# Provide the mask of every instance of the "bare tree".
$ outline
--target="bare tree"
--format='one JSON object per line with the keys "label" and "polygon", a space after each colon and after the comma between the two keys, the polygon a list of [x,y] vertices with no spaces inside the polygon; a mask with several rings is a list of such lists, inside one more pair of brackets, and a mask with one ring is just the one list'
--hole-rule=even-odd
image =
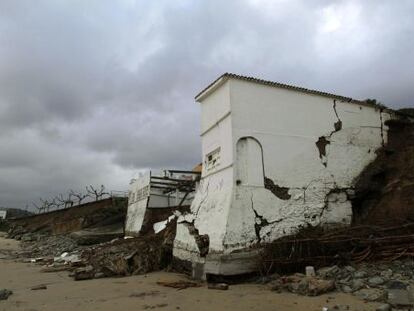
{"label": "bare tree", "polygon": [[39,213],[49,212],[53,207],[57,207],[58,206],[55,200],[45,200],[41,198],[38,200],[40,201],[40,205],[38,205],[35,203],[32,204],[35,206]]}
{"label": "bare tree", "polygon": [[61,207],[65,208],[72,207],[73,205],[73,201],[71,199],[71,193],[69,193],[66,198],[65,196],[64,198],[63,194],[59,194],[59,195],[55,197],[55,199],[58,203],[58,208]]}
{"label": "bare tree", "polygon": [[38,214],[42,213],[43,211],[43,206],[40,205],[40,207],[37,203],[33,202],[32,201],[32,205],[36,208]]}
{"label": "bare tree", "polygon": [[109,193],[105,192],[105,188],[104,185],[101,185],[100,189],[96,189],[91,185],[87,186],[86,187],[86,188],[88,195],[96,199],[94,200],[96,201],[100,199],[105,195],[109,195]]}
{"label": "bare tree", "polygon": [[69,194],[71,195],[69,196],[76,198],[77,204],[78,205],[80,205],[84,199],[88,197],[88,194],[84,194],[80,192],[75,192],[74,190],[70,190]]}

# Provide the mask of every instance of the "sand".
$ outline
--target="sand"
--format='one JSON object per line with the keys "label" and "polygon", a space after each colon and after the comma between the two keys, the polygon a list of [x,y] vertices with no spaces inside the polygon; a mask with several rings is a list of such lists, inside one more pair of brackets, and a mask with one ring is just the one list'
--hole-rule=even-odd
{"label": "sand", "polygon": [[[285,293],[279,294],[271,291],[264,285],[247,284],[231,285],[228,291],[224,291],[207,289],[205,285],[199,288],[190,288],[179,290],[158,285],[156,281],[167,281],[188,280],[185,276],[173,273],[159,272],[143,275],[119,278],[110,278],[81,281],[74,281],[68,277],[68,272],[46,273],[40,272],[41,266],[34,264],[2,259],[0,263],[0,289],[4,288],[11,289],[14,293],[8,300],[0,301],[0,311],[7,310],[47,311],[82,310],[116,310],[120,311],[135,310],[241,310],[276,310],[280,311],[311,310],[320,310],[324,307],[332,307],[336,305],[349,305],[351,310],[374,310],[378,304],[368,304],[349,294],[334,293],[315,297],[306,297]],[[16,241],[0,237],[0,251],[17,249],[20,244]],[[47,289],[34,291],[30,288],[42,284],[47,285]]]}

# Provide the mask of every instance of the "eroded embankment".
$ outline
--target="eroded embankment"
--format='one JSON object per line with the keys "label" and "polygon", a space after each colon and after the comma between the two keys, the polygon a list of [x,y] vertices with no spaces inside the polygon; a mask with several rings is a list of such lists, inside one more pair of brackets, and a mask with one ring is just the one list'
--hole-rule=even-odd
{"label": "eroded embankment", "polygon": [[353,224],[369,224],[384,225],[399,224],[414,221],[414,125],[410,117],[402,116],[398,119],[393,119],[386,122],[389,128],[388,135],[388,144],[377,151],[377,159],[367,166],[355,182],[355,197],[352,202],[353,210]]}

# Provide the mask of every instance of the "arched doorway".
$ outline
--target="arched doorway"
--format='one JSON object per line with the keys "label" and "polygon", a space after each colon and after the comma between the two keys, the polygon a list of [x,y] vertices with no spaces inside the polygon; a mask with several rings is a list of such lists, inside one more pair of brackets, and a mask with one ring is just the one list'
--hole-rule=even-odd
{"label": "arched doorway", "polygon": [[238,140],[236,147],[236,182],[238,185],[251,186],[264,186],[264,173],[263,152],[262,147],[260,143],[256,138],[252,137],[243,137]]}

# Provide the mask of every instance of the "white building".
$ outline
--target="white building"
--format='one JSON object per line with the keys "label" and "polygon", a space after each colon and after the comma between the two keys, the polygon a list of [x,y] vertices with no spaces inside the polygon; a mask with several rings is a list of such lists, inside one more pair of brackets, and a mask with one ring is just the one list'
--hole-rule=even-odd
{"label": "white building", "polygon": [[126,235],[137,235],[141,233],[146,233],[151,230],[154,223],[167,219],[176,210],[182,207],[189,206],[194,198],[195,187],[200,174],[197,172],[170,170],[166,170],[159,174],[155,174],[149,170],[140,174],[139,178],[131,180],[128,201],[128,206],[125,229]]}
{"label": "white building", "polygon": [[0,219],[4,219],[2,220],[6,219],[7,213],[7,211],[5,210],[0,210]]}
{"label": "white building", "polygon": [[306,226],[337,226],[350,225],[352,218],[352,206],[349,198],[353,192],[353,181],[376,156],[375,151],[387,142],[387,127],[383,123],[391,117],[390,112],[368,103],[340,96],[283,84],[225,73],[195,97],[201,105],[201,131],[203,166],[200,185],[191,207],[191,212],[179,217],[174,249],[174,258],[184,264],[192,264],[193,272],[199,277],[207,273],[227,275],[253,271],[254,246],[295,233]]}

